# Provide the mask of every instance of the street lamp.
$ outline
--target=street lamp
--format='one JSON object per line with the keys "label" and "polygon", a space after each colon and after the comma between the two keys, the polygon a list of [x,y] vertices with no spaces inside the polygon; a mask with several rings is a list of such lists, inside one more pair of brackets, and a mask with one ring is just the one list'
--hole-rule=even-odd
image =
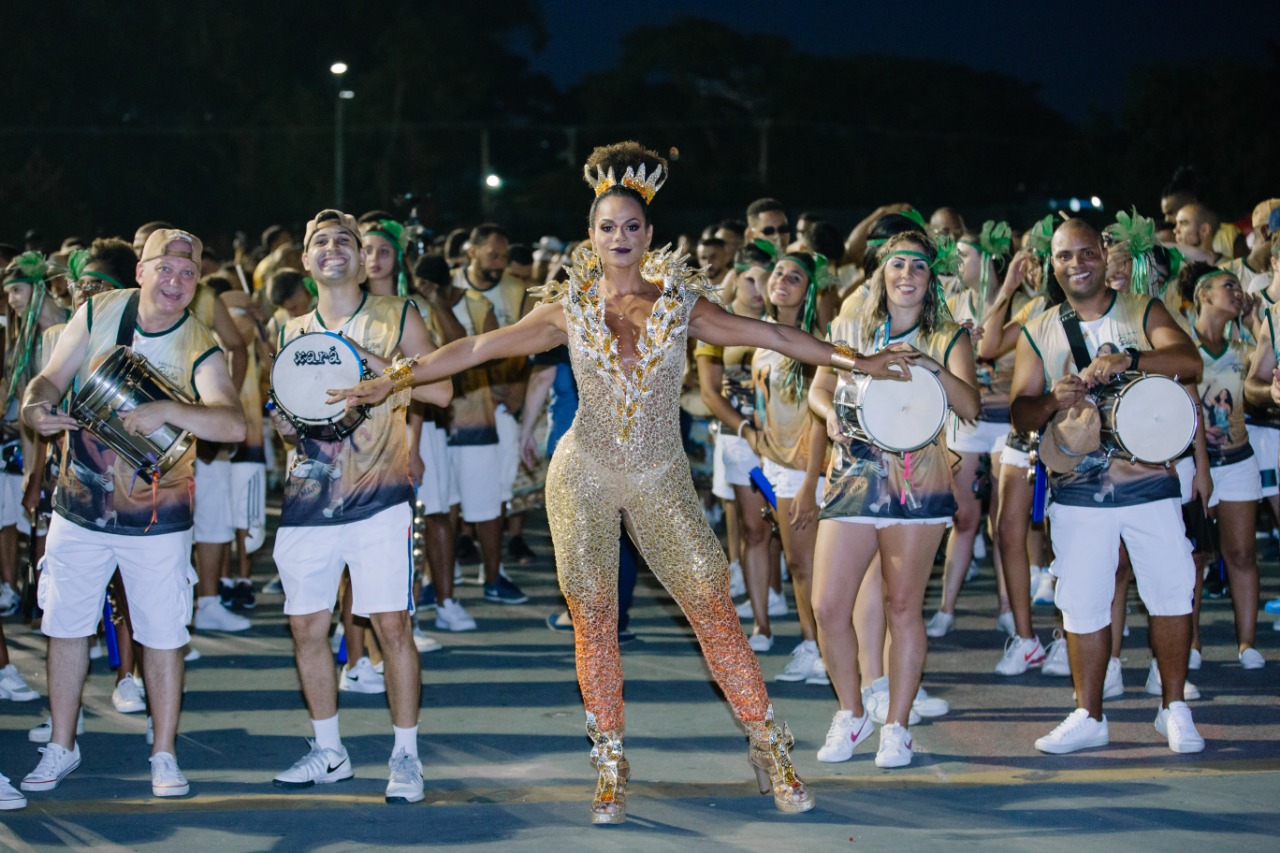
{"label": "street lamp", "polygon": [[344,102],[354,97],[354,91],[342,88],[343,77],[348,70],[348,64],[338,61],[330,65],[330,72],[334,75],[336,96],[335,101],[334,157],[334,181],[335,207],[340,210],[343,208],[345,184],[345,166],[344,114]]}

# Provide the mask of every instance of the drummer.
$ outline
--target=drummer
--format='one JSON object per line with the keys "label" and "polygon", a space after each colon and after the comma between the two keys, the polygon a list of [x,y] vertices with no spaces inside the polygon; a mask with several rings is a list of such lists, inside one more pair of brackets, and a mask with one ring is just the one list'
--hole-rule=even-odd
{"label": "drummer", "polygon": [[[1100,449],[1087,454],[1068,473],[1051,475],[1052,502],[1049,513],[1058,581],[1054,601],[1062,612],[1078,707],[1050,733],[1035,742],[1036,749],[1056,755],[1109,744],[1109,731],[1102,707],[1104,681],[1109,659],[1111,608],[1119,546],[1126,543],[1140,593],[1150,615],[1150,642],[1158,660],[1163,695],[1154,725],[1175,753],[1199,752],[1205,748],[1183,696],[1190,649],[1194,568],[1180,513],[1178,479],[1172,468],[1124,461]],[[1013,427],[1024,431],[1041,430],[1055,417],[1055,438],[1040,443],[1042,458],[1051,469],[1047,449],[1066,456],[1073,449],[1097,445],[1097,433],[1076,445],[1070,436],[1090,432],[1088,409],[1076,406],[1089,390],[1127,371],[1183,377],[1198,374],[1202,367],[1194,344],[1158,299],[1110,290],[1106,285],[1106,255],[1098,231],[1080,219],[1069,220],[1058,227],[1050,241],[1053,274],[1066,295],[1066,304],[1030,320],[1017,344],[1011,408]],[[1083,352],[1073,357],[1072,337]]]}
{"label": "drummer", "polygon": [[96,295],[70,320],[45,368],[29,384],[22,409],[23,422],[44,437],[69,430],[68,461],[60,470],[39,593],[44,612],[42,630],[50,638],[47,664],[53,731],[39,764],[21,783],[24,791],[50,791],[81,763],[81,752],[75,734],[81,691],[88,665],[88,642],[102,614],[106,584],[118,565],[127,586],[136,641],[147,649],[143,662],[154,725],[154,745],[150,762],[153,795],[182,796],[190,789],[174,758],[183,675],[182,647],[188,642],[194,573],[190,562],[194,449],[189,451],[162,477],[150,484],[115,453],[104,438],[80,429],[75,419],[56,408],[74,380],[81,387],[119,342],[133,348],[149,365],[201,404],[164,400],[143,403],[119,416],[125,430],[145,437],[166,423],[212,441],[243,441],[244,419],[224,359],[209,330],[187,313],[199,276],[202,241],[178,229],[160,229],[147,238],[136,273],[141,290],[116,290]]}
{"label": "drummer", "polygon": [[[315,736],[308,753],[273,779],[278,788],[304,788],[351,778],[355,771],[339,734],[336,679],[327,633],[344,566],[350,569],[354,613],[369,618],[384,656],[386,686],[394,737],[386,802],[411,803],[424,799],[421,763],[418,758],[417,731],[420,696],[420,667],[412,633],[412,582],[411,531],[413,490],[404,422],[408,394],[394,394],[388,403],[376,406],[352,434],[339,441],[325,441],[299,434],[279,409],[271,420],[285,440],[297,443],[297,459],[288,473],[274,555],[283,584],[301,684]],[[288,321],[278,337],[281,347],[307,333],[338,333],[359,350],[369,370],[411,380],[412,359],[433,350],[422,316],[403,298],[370,294],[359,287],[364,275],[360,230],[354,217],[336,210],[323,210],[306,225],[302,264],[318,286],[318,308]],[[449,403],[453,386],[446,380],[414,389],[413,398],[441,406]]]}

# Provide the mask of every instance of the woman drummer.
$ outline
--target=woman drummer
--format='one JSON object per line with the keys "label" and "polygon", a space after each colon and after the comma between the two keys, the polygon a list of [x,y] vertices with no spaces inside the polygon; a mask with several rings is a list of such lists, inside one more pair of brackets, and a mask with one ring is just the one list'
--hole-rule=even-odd
{"label": "woman drummer", "polygon": [[1211,503],[1216,503],[1220,550],[1227,572],[1233,607],[1240,665],[1247,669],[1263,668],[1265,661],[1255,647],[1259,590],[1259,574],[1256,556],[1256,503],[1262,498],[1259,466],[1248,438],[1244,414],[1245,382],[1249,372],[1251,347],[1237,337],[1228,337],[1227,327],[1239,319],[1246,300],[1239,280],[1233,273],[1196,261],[1180,271],[1179,282],[1192,288],[1196,313],[1193,333],[1203,365],[1197,388],[1205,424],[1210,473],[1213,483]]}
{"label": "woman drummer", "polygon": [[[864,575],[879,550],[891,644],[889,654],[889,705],[876,758],[877,767],[898,767],[910,764],[913,744],[906,727],[921,677],[927,644],[922,610],[924,594],[936,551],[957,507],[951,488],[951,457],[941,433],[926,447],[900,455],[845,435],[832,399],[839,380],[834,369],[819,368],[808,398],[815,413],[826,421],[828,434],[835,443],[818,528],[813,581],[813,602],[820,644],[840,704],[818,758],[824,761],[848,760],[856,744],[870,736],[872,728],[862,701],[857,663],[858,641],[849,619]],[[830,338],[869,350],[907,346],[919,354],[916,365],[935,374],[955,415],[972,420],[980,411],[973,353],[967,332],[946,315],[934,263],[939,255],[933,241],[922,233],[912,231],[889,238],[880,253],[881,263],[870,281],[862,317],[840,317],[831,325]]]}
{"label": "woman drummer", "polygon": [[728,566],[723,550],[708,526],[690,476],[677,419],[688,335],[714,345],[771,348],[807,363],[836,363],[881,376],[894,375],[889,365],[914,361],[915,353],[891,351],[867,358],[825,343],[794,328],[733,315],[702,298],[710,285],[669,252],[647,253],[653,230],[646,209],[667,169],[664,159],[632,142],[595,150],[587,164],[587,179],[597,194],[588,217],[590,248],[577,251],[568,283],[549,286],[544,302],[509,327],[451,343],[418,363],[399,362],[383,377],[337,393],[351,404],[378,403],[394,389],[442,378],[493,359],[528,355],[568,343],[581,400],[573,426],[561,441],[548,471],[547,506],[561,588],[569,605],[575,629],[576,659],[598,781],[592,812],[593,823],[620,823],[626,818],[625,787],[630,768],[622,749],[622,674],[616,626],[619,523],[623,523],[656,576],[665,584],[694,627],[711,671],[750,736],[750,762],[780,811],[799,812],[813,807],[813,796],[791,767],[789,734],[775,723],[757,660],[742,630],[729,595]]}

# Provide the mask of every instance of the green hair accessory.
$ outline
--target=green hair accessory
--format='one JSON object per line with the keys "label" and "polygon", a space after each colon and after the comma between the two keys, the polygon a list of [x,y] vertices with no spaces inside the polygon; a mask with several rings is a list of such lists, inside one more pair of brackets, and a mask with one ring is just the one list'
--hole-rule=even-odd
{"label": "green hair accessory", "polygon": [[1179,273],[1181,268],[1185,261],[1185,257],[1178,248],[1172,246],[1167,248],[1170,258],[1170,270],[1168,278],[1170,280],[1175,279]]}
{"label": "green hair accessory", "polygon": [[1043,283],[1048,281],[1051,273],[1051,242],[1054,229],[1054,216],[1050,214],[1037,222],[1030,231],[1027,241],[1027,248],[1035,255],[1041,259],[1042,287],[1044,287]]}
{"label": "green hair accessory", "polygon": [[305,276],[302,281],[304,288],[309,294],[312,297],[316,297],[318,294],[317,286],[313,278],[309,276]]}
{"label": "green hair accessory", "polygon": [[76,248],[69,254],[67,262],[72,281],[78,280],[83,274],[84,268],[88,264],[90,254],[88,249],[80,248]]}
{"label": "green hair accessory", "polygon": [[1131,215],[1123,211],[1118,211],[1115,222],[1107,229],[1118,242],[1127,242],[1132,259],[1131,282],[1130,286],[1131,292],[1142,295],[1150,295],[1152,290],[1151,284],[1152,274],[1152,251],[1155,245],[1155,224],[1153,219],[1141,216],[1133,207]]}
{"label": "green hair accessory", "polygon": [[[818,292],[828,286],[825,282],[832,278],[827,272],[828,260],[824,254],[813,252],[808,257],[792,254],[783,255],[777,261],[791,261],[804,270],[809,279],[801,312],[800,328],[807,333],[812,334],[817,320],[817,300]],[[789,358],[784,365],[784,386],[795,400],[801,399],[804,391],[804,363]]]}
{"label": "green hair accessory", "polygon": [[14,351],[15,363],[4,401],[4,410],[8,409],[9,404],[17,395],[20,385],[32,378],[26,374],[36,345],[40,338],[38,319],[42,312],[47,291],[45,280],[49,266],[40,252],[25,252],[12,261],[7,271],[19,273],[5,279],[5,283],[22,282],[32,285],[32,294],[17,339]]}
{"label": "green hair accessory", "polygon": [[377,221],[376,227],[368,231],[366,236],[375,235],[383,237],[395,248],[397,261],[397,295],[403,299],[410,294],[405,270],[404,255],[406,240],[403,225],[393,220],[382,219]]}
{"label": "green hair accessory", "polygon": [[917,210],[913,208],[909,208],[902,212],[901,215],[911,220],[920,226],[921,231],[925,231],[927,227],[924,219],[921,213]]}
{"label": "green hair accessory", "polygon": [[977,244],[969,243],[981,253],[981,263],[979,289],[979,303],[985,311],[991,283],[991,267],[993,259],[1006,257],[1012,247],[1012,233],[1009,224],[1004,221],[998,222],[989,219],[984,224],[979,236]]}
{"label": "green hair accessory", "polygon": [[48,273],[48,263],[40,252],[30,251],[18,255],[10,264],[6,271],[5,282],[26,283],[33,285],[44,283]]}

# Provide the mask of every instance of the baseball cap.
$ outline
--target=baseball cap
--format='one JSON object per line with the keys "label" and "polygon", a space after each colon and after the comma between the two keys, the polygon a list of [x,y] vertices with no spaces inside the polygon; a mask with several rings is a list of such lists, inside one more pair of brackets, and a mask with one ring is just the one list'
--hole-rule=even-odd
{"label": "baseball cap", "polygon": [[315,234],[320,228],[332,225],[340,227],[349,232],[353,237],[358,245],[362,244],[359,226],[356,219],[352,215],[333,209],[325,209],[316,214],[314,218],[307,223],[303,243],[304,251]]}
{"label": "baseball cap", "polygon": [[[188,232],[178,229],[169,228],[153,231],[146,241],[139,262],[145,262],[166,256],[189,260],[199,265],[202,257],[203,245],[201,240]],[[189,248],[172,248],[173,243],[186,243]]]}

